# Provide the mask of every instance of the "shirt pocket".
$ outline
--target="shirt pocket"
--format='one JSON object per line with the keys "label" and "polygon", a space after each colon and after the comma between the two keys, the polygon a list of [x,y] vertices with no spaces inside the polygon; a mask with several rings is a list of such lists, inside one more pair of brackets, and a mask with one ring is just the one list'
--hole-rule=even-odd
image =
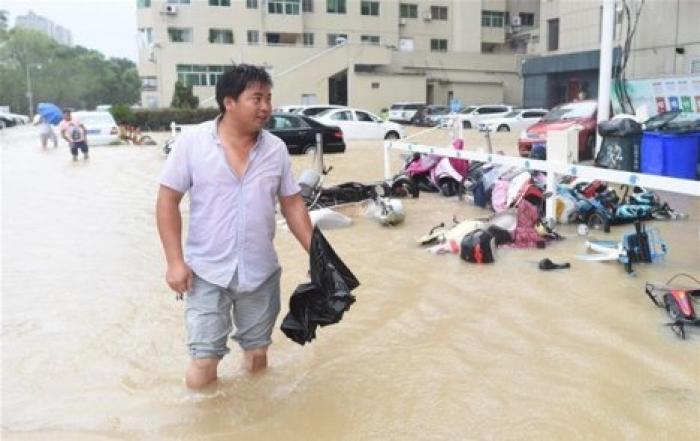
{"label": "shirt pocket", "polygon": [[258,183],[259,187],[263,192],[264,194],[268,194],[273,197],[277,195],[279,190],[281,179],[281,175],[276,173],[266,173],[261,176]]}

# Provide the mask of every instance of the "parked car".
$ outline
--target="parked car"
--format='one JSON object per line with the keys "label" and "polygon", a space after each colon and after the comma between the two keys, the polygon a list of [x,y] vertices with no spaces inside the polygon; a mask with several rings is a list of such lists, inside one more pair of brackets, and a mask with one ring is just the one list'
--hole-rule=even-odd
{"label": "parked car", "polygon": [[429,105],[419,109],[411,119],[409,123],[419,126],[426,126],[430,127],[438,125],[441,117],[449,114],[449,108],[441,105]]}
{"label": "parked car", "polygon": [[82,123],[85,127],[87,131],[87,141],[89,146],[116,144],[120,143],[119,132],[116,122],[110,112],[100,111],[78,111],[72,113],[72,116]]}
{"label": "parked car", "polygon": [[405,137],[404,128],[399,124],[388,121],[383,121],[377,116],[365,110],[357,109],[346,108],[342,109],[331,109],[317,115],[315,119],[323,124],[336,125],[340,127],[346,139],[397,139]]}
{"label": "parked car", "polygon": [[545,109],[516,109],[502,117],[492,118],[485,120],[478,125],[478,129],[482,131],[514,132],[518,133],[536,123],[540,121],[549,111]]}
{"label": "parked car", "polygon": [[426,104],[422,102],[399,102],[392,104],[389,110],[389,121],[400,122],[409,122],[420,108],[425,107]]}
{"label": "parked car", "polygon": [[304,107],[303,105],[284,105],[282,106],[276,107],[273,111],[273,112],[278,113],[293,113],[300,109]]}
{"label": "parked car", "polygon": [[444,115],[440,115],[435,117],[437,125],[444,127],[452,126],[454,122],[454,118],[461,119],[470,114],[478,107],[476,106],[467,106],[462,108],[456,113],[449,113]]}
{"label": "parked car", "polygon": [[28,124],[30,120],[28,116],[19,114],[9,113],[0,113],[0,126],[5,127],[12,127],[17,125]]}
{"label": "parked car", "polygon": [[293,112],[304,116],[313,117],[327,110],[334,109],[340,109],[347,108],[347,106],[326,104],[327,105],[312,105],[302,106]]}
{"label": "parked car", "polygon": [[458,116],[464,129],[468,129],[475,128],[486,119],[502,117],[514,110],[513,106],[507,105],[480,105],[474,107],[471,111],[459,114]]}
{"label": "parked car", "polygon": [[309,117],[301,115],[286,113],[273,113],[269,119],[265,128],[273,134],[281,138],[286,144],[290,154],[312,153],[316,148],[316,134],[321,132],[323,141],[324,153],[340,153],[344,152],[346,148],[343,133],[339,127],[325,125]]}
{"label": "parked car", "polygon": [[596,140],[596,126],[597,102],[592,100],[587,100],[567,103],[555,107],[538,122],[522,132],[518,141],[518,149],[521,156],[528,156],[534,144],[546,144],[547,131],[552,130],[560,130],[568,128],[574,125],[580,125],[583,129],[579,132],[578,149],[580,159],[592,158],[594,153]]}

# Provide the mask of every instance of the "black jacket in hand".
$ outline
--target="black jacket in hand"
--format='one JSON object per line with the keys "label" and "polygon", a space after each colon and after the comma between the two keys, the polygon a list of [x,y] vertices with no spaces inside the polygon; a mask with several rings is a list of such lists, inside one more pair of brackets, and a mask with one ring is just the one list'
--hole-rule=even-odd
{"label": "black jacket in hand", "polygon": [[350,292],[360,284],[357,279],[336,254],[318,228],[314,228],[310,246],[310,266],[311,282],[299,285],[291,296],[289,304],[290,310],[282,322],[281,329],[287,337],[302,345],[314,339],[317,326],[323,326],[339,322],[343,315],[355,301],[355,297]]}

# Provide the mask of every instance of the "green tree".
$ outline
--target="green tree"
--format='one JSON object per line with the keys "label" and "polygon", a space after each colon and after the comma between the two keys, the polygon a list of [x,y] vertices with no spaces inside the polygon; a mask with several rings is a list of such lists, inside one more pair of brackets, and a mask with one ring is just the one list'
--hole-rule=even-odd
{"label": "green tree", "polygon": [[15,28],[0,36],[0,104],[10,105],[13,111],[28,113],[26,95],[26,71],[29,64],[35,104],[44,101],[53,102],[62,107],[70,107],[82,109],[90,109],[100,104],[132,104],[139,101],[140,91],[140,82],[135,64],[128,59],[114,58],[107,59],[100,52],[82,47],[69,47],[61,45],[44,35],[35,31],[19,28]]}
{"label": "green tree", "polygon": [[198,107],[199,103],[199,99],[193,93],[193,89],[192,85],[186,85],[179,81],[176,81],[173,96],[171,103],[171,107],[176,108],[185,108],[194,109]]}

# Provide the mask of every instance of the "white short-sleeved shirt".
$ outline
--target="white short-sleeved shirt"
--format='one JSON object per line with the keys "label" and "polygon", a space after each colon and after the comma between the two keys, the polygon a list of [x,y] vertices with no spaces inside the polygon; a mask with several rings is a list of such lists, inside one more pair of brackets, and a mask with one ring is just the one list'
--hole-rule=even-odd
{"label": "white short-sleeved shirt", "polygon": [[161,184],[181,193],[189,192],[190,206],[189,230],[185,247],[185,260],[192,270],[205,280],[222,287],[227,287],[238,270],[238,289],[246,291],[255,289],[280,267],[273,244],[276,224],[275,217],[276,203],[279,196],[291,196],[301,191],[291,171],[291,161],[285,144],[281,139],[264,130],[259,135],[256,144],[250,152],[248,168],[240,181],[228,164],[217,131],[218,118],[183,131],[178,137],[169,155],[160,179]]}

